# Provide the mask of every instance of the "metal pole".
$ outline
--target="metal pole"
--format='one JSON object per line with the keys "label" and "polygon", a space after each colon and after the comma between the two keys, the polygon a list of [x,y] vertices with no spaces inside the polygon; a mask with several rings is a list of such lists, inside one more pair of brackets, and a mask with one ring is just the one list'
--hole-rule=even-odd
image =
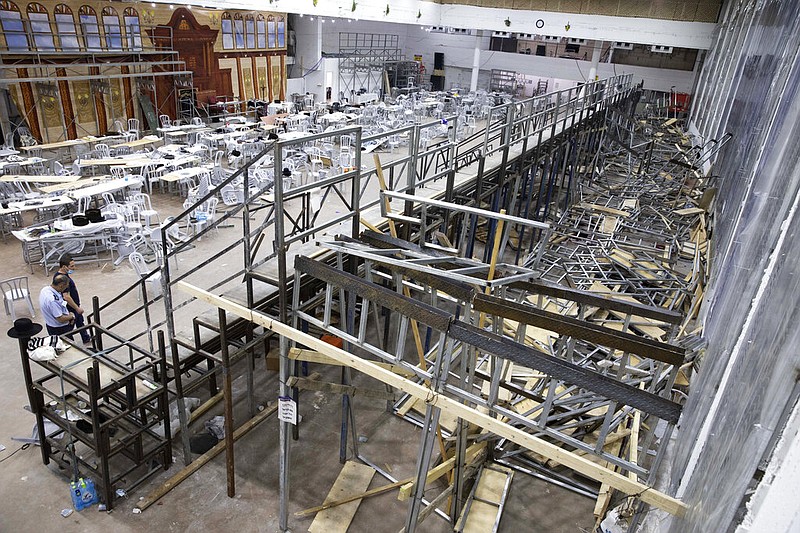
{"label": "metal pole", "polygon": [[[275,149],[274,163],[275,173],[275,240],[278,263],[278,274],[281,287],[285,287],[287,280],[287,263],[284,233],[284,207],[282,171],[282,142],[277,142]],[[289,422],[279,422],[279,449],[280,453],[279,468],[279,526],[282,531],[288,530],[289,465],[290,443],[291,430]],[[290,389],[287,384],[290,369],[288,356],[289,342],[286,337],[280,336],[280,345],[279,373],[280,379],[280,396],[286,397],[290,395]],[[279,290],[279,318],[283,323],[287,323],[288,315],[288,296],[285,290]]]}

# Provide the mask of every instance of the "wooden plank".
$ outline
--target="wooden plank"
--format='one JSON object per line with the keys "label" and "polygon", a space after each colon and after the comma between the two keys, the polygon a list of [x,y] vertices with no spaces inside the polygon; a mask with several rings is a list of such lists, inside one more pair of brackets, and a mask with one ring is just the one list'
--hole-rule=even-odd
{"label": "wooden plank", "polygon": [[629,217],[629,213],[625,211],[604,206],[595,204],[587,203],[580,203],[578,207],[589,210],[597,211],[603,213],[625,218]]}
{"label": "wooden plank", "polygon": [[[342,363],[315,351],[295,348],[289,350],[289,359],[293,360],[338,366],[343,366]],[[414,372],[404,367],[394,364],[375,361],[375,364],[402,376],[412,378],[416,376]]]}
{"label": "wooden plank", "polygon": [[689,208],[685,208],[681,209],[673,210],[673,213],[681,216],[685,216],[698,214],[705,213],[705,209],[698,207],[691,207]]}
{"label": "wooden plank", "polygon": [[363,493],[359,493],[336,500],[327,502],[322,505],[294,513],[296,517],[300,518],[334,507],[357,500],[381,494],[400,487],[415,480],[415,476],[371,489]]}
{"label": "wooden plank", "polygon": [[600,231],[605,234],[613,234],[616,230],[619,221],[618,217],[608,215],[603,217],[603,221],[601,225]]}
{"label": "wooden plank", "polygon": [[625,476],[598,465],[556,445],[503,422],[445,395],[434,392],[428,387],[397,375],[355,355],[326,343],[312,335],[307,334],[268,316],[183,281],[174,284],[180,290],[192,296],[237,315],[289,339],[321,352],[355,369],[403,391],[434,407],[479,426],[498,436],[506,438],[526,449],[546,456],[559,462],[567,467],[595,480],[608,483],[612,487],[628,495],[637,495],[645,502],[677,516],[684,516],[688,508],[684,503],[645,484],[634,481]]}
{"label": "wooden plank", "polygon": [[[366,490],[371,482],[375,472],[373,468],[354,461],[349,461],[345,464],[326,498],[325,503],[334,501],[354,492],[362,492]],[[326,509],[318,513],[308,530],[312,533],[346,533],[349,526],[360,504],[360,499],[348,503]]]}
{"label": "wooden plank", "polygon": [[466,519],[466,523],[461,531],[464,533],[485,533],[494,531],[494,526],[497,519],[498,507],[481,501],[473,501],[470,507],[469,513]]}
{"label": "wooden plank", "polygon": [[328,382],[320,382],[292,376],[288,379],[287,384],[290,387],[306,390],[325,392],[329,393],[363,397],[393,401],[398,399],[394,393],[382,390],[369,389]]}
{"label": "wooden plank", "polygon": [[491,468],[484,468],[475,492],[475,497],[488,502],[493,503],[499,506],[502,502],[502,498],[508,476],[514,472],[507,468],[502,468],[494,464]]}

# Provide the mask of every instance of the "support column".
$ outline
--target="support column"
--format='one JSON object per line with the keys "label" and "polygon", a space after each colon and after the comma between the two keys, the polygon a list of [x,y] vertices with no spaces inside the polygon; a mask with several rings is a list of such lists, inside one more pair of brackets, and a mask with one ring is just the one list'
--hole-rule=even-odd
{"label": "support column", "polygon": [[604,41],[595,41],[595,47],[593,48],[591,61],[592,63],[590,68],[589,75],[586,81],[588,83],[595,81],[597,77],[597,69],[600,59],[602,52]]}
{"label": "support column", "polygon": [[471,78],[470,85],[470,91],[474,93],[477,89],[480,66],[480,59],[481,51],[480,46],[482,39],[483,34],[482,30],[477,30],[476,40],[475,45]]}

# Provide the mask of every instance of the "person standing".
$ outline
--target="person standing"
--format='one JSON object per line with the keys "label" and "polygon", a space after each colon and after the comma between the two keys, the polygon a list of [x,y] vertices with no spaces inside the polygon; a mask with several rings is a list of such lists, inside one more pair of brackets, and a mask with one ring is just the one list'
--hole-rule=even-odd
{"label": "person standing", "polygon": [[51,285],[43,287],[40,292],[39,299],[39,305],[45,320],[47,330],[50,335],[61,335],[67,333],[74,328],[75,315],[67,309],[67,303],[62,294],[67,291],[69,287],[69,279],[67,275],[57,273],[54,277]]}
{"label": "person standing", "polygon": [[[80,305],[80,297],[75,283],[72,279],[70,275],[74,273],[75,263],[73,256],[68,253],[64,253],[59,260],[59,268],[57,272],[54,276],[60,274],[65,275],[69,281],[69,285],[68,290],[64,292],[63,296],[67,304],[67,308],[75,317],[75,328],[78,329],[84,326],[84,311]],[[79,333],[84,344],[87,345],[91,344],[91,336],[88,330],[81,330]]]}

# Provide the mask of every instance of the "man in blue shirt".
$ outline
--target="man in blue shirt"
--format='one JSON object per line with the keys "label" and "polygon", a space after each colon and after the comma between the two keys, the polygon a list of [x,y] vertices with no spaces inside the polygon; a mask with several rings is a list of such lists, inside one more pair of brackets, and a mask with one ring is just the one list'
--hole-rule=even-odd
{"label": "man in blue shirt", "polygon": [[70,331],[74,328],[75,315],[67,310],[67,303],[62,294],[67,291],[69,287],[69,279],[66,275],[60,274],[56,274],[53,279],[51,285],[43,287],[39,296],[39,302],[40,308],[45,319],[47,330],[50,335],[61,335]]}
{"label": "man in blue shirt", "polygon": [[[84,311],[80,305],[80,297],[75,283],[70,276],[74,271],[75,263],[73,256],[68,253],[64,253],[59,260],[59,268],[57,272],[54,276],[61,274],[67,276],[69,283],[68,290],[64,292],[63,296],[67,303],[67,308],[75,317],[75,328],[78,329],[84,326]],[[91,345],[91,336],[88,330],[81,330],[80,333],[84,345]]]}

